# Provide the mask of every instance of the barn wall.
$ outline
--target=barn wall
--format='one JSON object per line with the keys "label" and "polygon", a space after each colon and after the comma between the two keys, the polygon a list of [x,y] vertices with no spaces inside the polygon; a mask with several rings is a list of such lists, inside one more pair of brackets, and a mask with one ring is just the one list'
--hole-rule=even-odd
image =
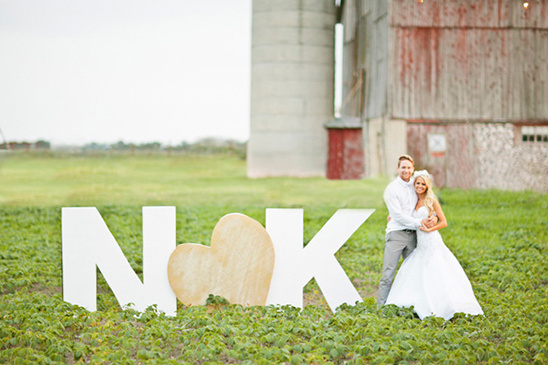
{"label": "barn wall", "polygon": [[400,155],[408,153],[407,144],[407,123],[403,120],[386,120],[383,118],[373,118],[365,121],[363,130],[364,140],[363,145],[366,150],[365,169],[365,174],[368,176],[389,175],[396,172],[397,163]]}
{"label": "barn wall", "polygon": [[523,0],[491,0],[487,1],[477,0],[425,0],[424,2],[403,0],[389,0],[390,26],[397,27],[454,27],[495,28],[537,28],[544,29],[548,28],[548,8],[546,0],[530,0],[527,10],[523,7]]}
{"label": "barn wall", "polygon": [[[458,0],[418,1],[389,0],[389,69],[388,92],[389,118],[408,120],[407,149],[416,158],[417,168],[426,168],[432,172],[438,186],[469,188],[495,188],[509,190],[533,189],[547,191],[548,146],[545,142],[534,144],[521,143],[516,131],[524,124],[548,125],[548,0],[531,1],[527,11],[518,0],[496,0],[490,1]],[[442,153],[429,151],[428,135],[444,135],[446,142],[446,151]]]}
{"label": "barn wall", "polygon": [[[409,153],[414,157],[415,161],[416,169],[427,169],[433,176],[434,184],[438,187],[450,187],[471,188],[475,187],[476,181],[476,164],[475,160],[476,146],[474,135],[474,125],[470,123],[449,124],[437,123],[421,124],[423,123],[409,123],[407,130],[407,141]],[[443,152],[432,151],[429,149],[428,138],[433,135],[442,135],[445,139],[447,149]]]}
{"label": "barn wall", "polygon": [[360,41],[358,30],[359,21],[361,12],[360,7],[360,0],[345,0],[342,12],[341,21],[343,25],[343,70],[341,114],[347,116],[356,117],[360,117],[360,107],[363,98],[362,89],[359,72],[361,61],[358,55],[358,48]]}
{"label": "barn wall", "polygon": [[[439,187],[446,187],[515,190],[531,189],[544,192],[548,191],[548,146],[544,143],[523,143],[516,135],[516,124],[510,123],[408,123],[407,132],[407,141],[409,153],[414,157],[417,169],[427,169],[433,176],[434,184]],[[428,135],[444,135],[446,139],[446,149],[444,153],[429,151]]]}
{"label": "barn wall", "polygon": [[517,190],[530,189],[544,192],[548,192],[548,143],[524,143],[515,137],[516,129],[514,125],[510,123],[503,124],[483,124],[475,126],[474,135],[477,149],[477,177],[476,188],[494,188],[506,190]]}
{"label": "barn wall", "polygon": [[511,0],[476,1],[464,0],[414,1],[390,0],[389,58],[390,70],[388,84],[389,114],[393,118],[454,121],[515,121],[548,120],[548,19],[548,0],[532,1],[528,10],[524,9],[521,1]]}
{"label": "barn wall", "polygon": [[343,103],[342,114],[367,119],[382,117],[386,113],[388,65],[388,4],[386,0],[346,0],[344,4],[342,21],[344,25],[345,41],[344,55],[343,96]]}
{"label": "barn wall", "polygon": [[388,52],[388,9],[386,1],[374,0],[362,1],[363,11],[359,29],[362,41],[359,55],[362,60],[362,77],[364,85],[364,92],[365,102],[362,102],[363,107],[362,114],[365,119],[382,117],[386,115],[387,103]]}
{"label": "barn wall", "polygon": [[329,128],[329,150],[328,165],[326,177],[329,179],[340,179],[345,180],[362,178],[364,172],[363,167],[364,165],[363,160],[364,158],[362,140],[362,128]]}

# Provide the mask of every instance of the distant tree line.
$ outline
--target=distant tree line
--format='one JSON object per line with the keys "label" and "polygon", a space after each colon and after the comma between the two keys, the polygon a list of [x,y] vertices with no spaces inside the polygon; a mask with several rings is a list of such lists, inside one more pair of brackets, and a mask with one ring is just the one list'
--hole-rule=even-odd
{"label": "distant tree line", "polygon": [[184,141],[176,145],[165,145],[159,142],[133,143],[127,143],[122,140],[114,143],[104,143],[94,142],[88,143],[82,146],[62,146],[52,148],[51,143],[44,140],[40,140],[36,142],[8,142],[0,144],[0,150],[23,151],[48,151],[52,150],[76,152],[95,153],[146,153],[175,154],[230,154],[237,155],[243,158],[246,158],[246,149],[247,143],[229,139],[208,138],[204,138],[192,143]]}
{"label": "distant tree line", "polygon": [[166,153],[210,154],[236,154],[245,157],[246,151],[246,142],[241,142],[234,140],[229,140],[213,138],[204,138],[192,143],[184,141],[176,145],[164,145],[159,142],[133,143],[127,143],[123,141],[119,141],[115,143],[109,144],[93,142],[83,146],[82,150],[88,152],[97,152],[104,151],[138,153],[145,152],[153,153],[157,152]]}
{"label": "distant tree line", "polygon": [[39,140],[35,142],[25,142],[27,141],[19,142],[5,142],[0,145],[0,150],[51,150],[51,145],[49,141]]}

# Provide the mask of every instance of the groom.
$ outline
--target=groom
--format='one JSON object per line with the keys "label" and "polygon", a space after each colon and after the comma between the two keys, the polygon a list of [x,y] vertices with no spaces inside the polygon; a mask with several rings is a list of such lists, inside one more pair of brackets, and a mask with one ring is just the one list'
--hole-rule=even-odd
{"label": "groom", "polygon": [[433,216],[429,219],[421,220],[417,218],[411,217],[417,203],[417,195],[414,188],[412,176],[414,171],[414,162],[412,157],[407,155],[401,155],[398,160],[398,177],[387,186],[384,193],[384,200],[389,212],[389,220],[387,224],[385,242],[384,261],[381,280],[378,291],[378,307],[384,305],[388,296],[400,257],[402,255],[404,260],[416,247],[416,230],[422,225],[430,227],[437,222],[437,218]]}

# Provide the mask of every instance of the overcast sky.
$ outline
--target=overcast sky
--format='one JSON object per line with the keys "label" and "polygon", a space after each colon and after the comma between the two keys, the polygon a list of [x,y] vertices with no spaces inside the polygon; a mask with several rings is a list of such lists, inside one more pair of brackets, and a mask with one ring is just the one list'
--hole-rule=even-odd
{"label": "overcast sky", "polygon": [[157,141],[173,145],[209,136],[236,139],[244,142],[249,136],[250,34],[252,0],[0,0],[0,129],[8,141],[35,141],[42,138],[56,145],[123,141],[136,143]]}

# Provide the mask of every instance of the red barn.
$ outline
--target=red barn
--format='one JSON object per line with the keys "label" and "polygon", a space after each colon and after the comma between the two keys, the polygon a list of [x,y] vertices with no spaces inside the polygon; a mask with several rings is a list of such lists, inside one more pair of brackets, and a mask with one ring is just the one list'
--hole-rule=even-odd
{"label": "red barn", "polygon": [[[356,178],[395,174],[398,155],[408,153],[415,157],[417,168],[429,170],[440,187],[548,190],[548,0],[319,0],[307,1],[285,0],[253,0],[252,53],[251,130],[248,148],[248,175],[253,177],[326,175],[331,178]],[[335,38],[337,24],[342,24],[342,102],[339,118],[334,117]]]}
{"label": "red barn", "polygon": [[344,26],[344,97],[343,114],[361,118],[363,125],[366,175],[389,174],[395,170],[397,154],[408,153],[415,157],[417,168],[425,168],[433,173],[436,185],[444,187],[548,190],[548,0],[493,0],[342,0],[340,20]]}

